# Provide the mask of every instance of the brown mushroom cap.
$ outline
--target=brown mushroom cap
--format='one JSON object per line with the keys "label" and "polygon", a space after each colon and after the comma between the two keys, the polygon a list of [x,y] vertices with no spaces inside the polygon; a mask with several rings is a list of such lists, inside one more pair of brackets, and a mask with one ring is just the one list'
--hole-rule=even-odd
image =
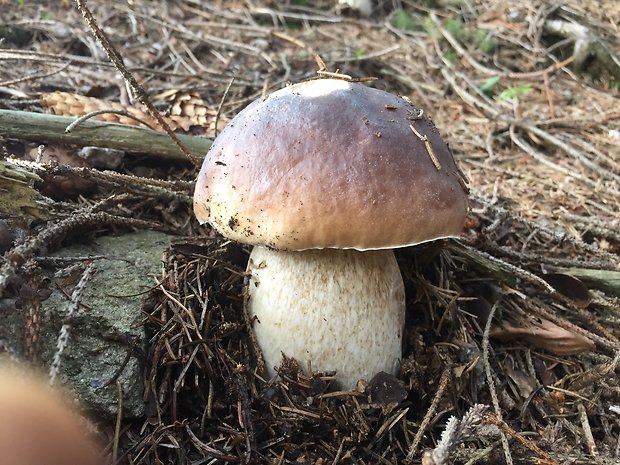
{"label": "brown mushroom cap", "polygon": [[335,79],[319,79],[292,85],[254,102],[237,115],[216,139],[205,159],[198,178],[194,198],[194,209],[199,222],[209,222],[224,236],[240,242],[289,250],[302,250],[316,248],[349,248],[361,250],[400,247],[460,234],[467,210],[467,195],[451,152],[435,127],[417,108],[403,98],[359,84]]}

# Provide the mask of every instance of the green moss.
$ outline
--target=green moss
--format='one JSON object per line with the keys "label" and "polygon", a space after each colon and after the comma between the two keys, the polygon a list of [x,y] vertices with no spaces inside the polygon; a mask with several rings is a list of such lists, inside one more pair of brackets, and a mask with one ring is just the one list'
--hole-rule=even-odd
{"label": "green moss", "polygon": [[[472,44],[478,49],[487,54],[492,53],[496,47],[496,43],[492,35],[487,31],[483,29],[477,29],[473,31],[469,30],[464,22],[459,18],[452,18],[444,21],[443,26],[450,35],[459,42],[465,44]],[[424,29],[436,39],[441,39],[440,35],[434,23],[429,16],[423,22]]]}
{"label": "green moss", "polygon": [[508,100],[517,99],[521,96],[526,94],[530,92],[533,88],[532,84],[527,83],[525,84],[521,84],[517,86],[511,87],[505,90],[498,95],[497,100]]}
{"label": "green moss", "polygon": [[487,54],[491,54],[495,49],[496,45],[495,41],[491,35],[486,31],[482,29],[476,29],[474,33],[474,41],[476,48]]}
{"label": "green moss", "polygon": [[417,30],[419,27],[417,23],[410,13],[404,10],[399,10],[394,16],[392,21],[392,25],[397,29],[406,31]]}
{"label": "green moss", "polygon": [[465,42],[467,39],[467,35],[468,35],[463,23],[460,19],[449,19],[445,24],[446,30],[456,39],[461,42]]}
{"label": "green moss", "polygon": [[458,58],[458,56],[456,52],[452,50],[448,50],[444,55],[447,61],[451,63],[451,64],[455,64],[457,62]]}
{"label": "green moss", "polygon": [[442,37],[441,33],[433,21],[429,16],[425,16],[422,22],[422,28],[428,33],[430,37],[436,40],[440,40]]}

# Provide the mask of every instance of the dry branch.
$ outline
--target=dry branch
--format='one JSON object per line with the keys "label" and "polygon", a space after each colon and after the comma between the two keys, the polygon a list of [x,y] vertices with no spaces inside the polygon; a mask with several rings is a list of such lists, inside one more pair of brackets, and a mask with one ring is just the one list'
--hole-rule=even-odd
{"label": "dry branch", "polygon": [[[186,161],[187,159],[180,150],[165,133],[142,128],[123,125],[90,121],[86,121],[76,127],[69,133],[65,132],[67,126],[74,122],[75,118],[64,117],[37,113],[8,110],[0,110],[0,135],[6,138],[22,139],[40,143],[57,143],[84,146],[96,146],[116,149],[137,153],[144,153],[173,161]],[[189,149],[193,155],[203,158],[210,147],[212,140],[189,136],[179,135],[178,137]]]}

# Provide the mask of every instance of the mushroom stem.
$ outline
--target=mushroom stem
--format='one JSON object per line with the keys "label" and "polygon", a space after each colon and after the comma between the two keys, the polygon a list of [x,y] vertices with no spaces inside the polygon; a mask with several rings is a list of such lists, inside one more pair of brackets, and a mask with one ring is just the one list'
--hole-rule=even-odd
{"label": "mushroom stem", "polygon": [[322,371],[337,371],[336,378],[344,388],[353,388],[359,379],[369,379],[381,370],[394,374],[402,353],[402,337],[405,313],[405,296],[403,280],[392,250],[365,251],[328,249],[299,251],[279,251],[258,246],[251,253],[248,270],[251,274],[249,285],[249,313],[254,319],[253,328],[270,374],[275,374],[275,369],[280,363],[282,354],[294,358],[304,367]]}

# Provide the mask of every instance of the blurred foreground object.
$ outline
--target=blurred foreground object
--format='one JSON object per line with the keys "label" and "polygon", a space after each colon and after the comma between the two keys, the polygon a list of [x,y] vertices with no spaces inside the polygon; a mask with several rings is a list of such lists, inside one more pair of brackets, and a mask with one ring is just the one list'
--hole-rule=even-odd
{"label": "blurred foreground object", "polygon": [[15,366],[0,362],[0,464],[5,465],[98,465],[104,463],[95,442],[89,438],[84,419],[72,409],[66,398],[47,384],[44,379]]}

